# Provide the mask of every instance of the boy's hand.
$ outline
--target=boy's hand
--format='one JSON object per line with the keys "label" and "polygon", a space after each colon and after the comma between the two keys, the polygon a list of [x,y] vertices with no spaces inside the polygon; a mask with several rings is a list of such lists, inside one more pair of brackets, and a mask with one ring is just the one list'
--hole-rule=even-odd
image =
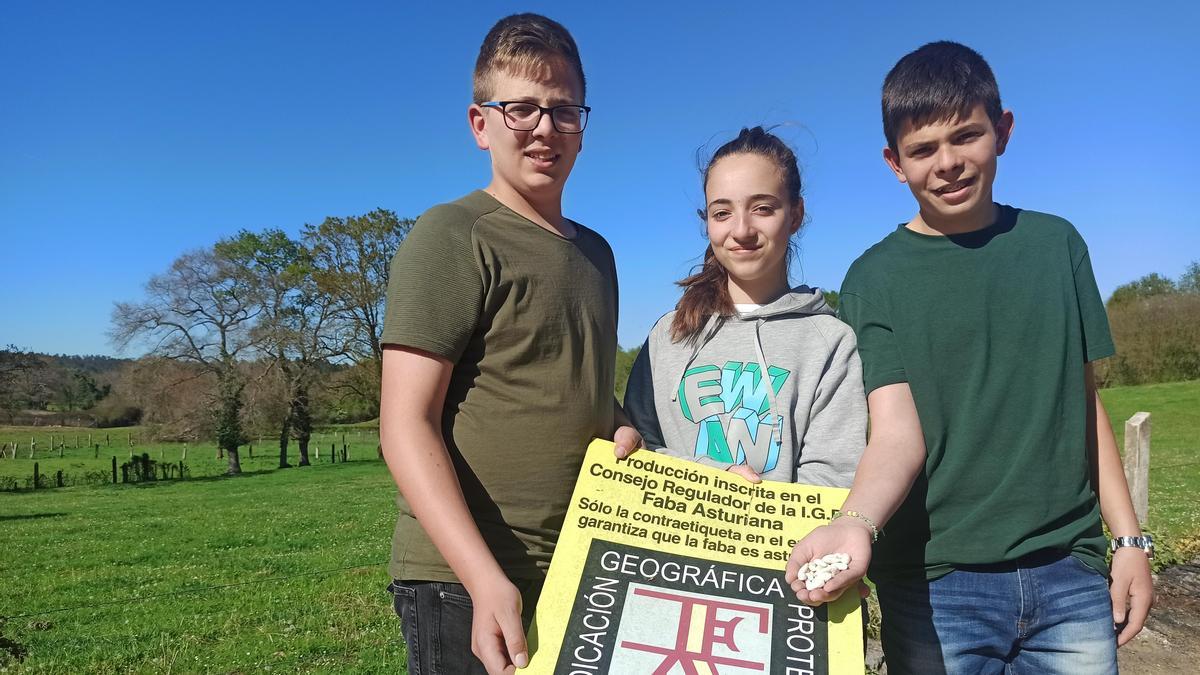
{"label": "boy's hand", "polygon": [[1118,548],[1112,557],[1110,593],[1112,600],[1114,624],[1120,629],[1117,639],[1119,647],[1124,645],[1140,632],[1143,627],[1154,599],[1154,592],[1149,560],[1142,550],[1131,547]]}
{"label": "boy's hand", "polygon": [[[872,533],[864,524],[850,518],[839,518],[830,524],[816,528],[795,545],[787,563],[785,578],[800,601],[811,606],[834,601],[848,589],[857,586],[860,596],[865,598],[869,591],[860,580],[865,576],[871,555]],[[848,569],[837,574],[821,588],[808,591],[805,587],[805,580],[797,574],[801,565],[830,553],[847,553],[850,557]]]}
{"label": "boy's hand", "polygon": [[472,634],[472,652],[483,664],[490,675],[514,674],[516,668],[523,668],[528,665],[527,645],[522,622],[522,601],[520,593],[512,583],[505,578],[502,583],[491,584],[471,595],[473,607]]}
{"label": "boy's hand", "polygon": [[732,473],[736,474],[753,484],[761,483],[762,481],[761,476],[748,466],[744,464],[732,465],[726,470]]}
{"label": "boy's hand", "polygon": [[643,446],[643,440],[641,435],[633,427],[625,425],[618,428],[614,434],[614,454],[619,459],[623,459],[633,453],[634,451]]}

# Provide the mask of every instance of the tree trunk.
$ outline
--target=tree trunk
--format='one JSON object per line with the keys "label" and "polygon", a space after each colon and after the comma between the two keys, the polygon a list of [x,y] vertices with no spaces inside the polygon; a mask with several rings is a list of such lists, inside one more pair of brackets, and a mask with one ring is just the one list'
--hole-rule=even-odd
{"label": "tree trunk", "polygon": [[291,428],[291,413],[289,410],[289,414],[285,415],[281,428],[279,440],[279,468],[290,468],[291,466],[288,462],[288,447]]}
{"label": "tree trunk", "polygon": [[241,473],[239,453],[238,448],[233,448],[231,449],[227,449],[226,452],[229,462],[229,468],[227,472],[230,475],[237,475]]}
{"label": "tree trunk", "polygon": [[238,449],[242,439],[242,433],[239,416],[242,403],[241,397],[243,388],[233,364],[228,364],[221,374],[219,383],[220,399],[217,423],[217,440],[219,448],[223,448],[228,458],[229,465],[228,474],[233,475],[241,473]]}
{"label": "tree trunk", "polygon": [[298,439],[300,459],[299,466],[310,466],[308,448],[312,432],[312,423],[307,386],[299,386],[296,391],[292,406],[293,412],[292,416],[294,428]]}

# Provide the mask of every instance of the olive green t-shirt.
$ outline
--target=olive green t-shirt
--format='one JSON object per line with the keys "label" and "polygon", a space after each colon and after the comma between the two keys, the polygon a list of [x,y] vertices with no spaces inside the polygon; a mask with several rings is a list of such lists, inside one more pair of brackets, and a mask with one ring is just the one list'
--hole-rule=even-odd
{"label": "olive green t-shirt", "polygon": [[[600,235],[578,224],[574,239],[559,237],[509,209],[486,193],[478,190],[454,202],[433,207],[419,218],[392,261],[382,342],[428,351],[454,362],[443,411],[442,431],[468,506],[489,548],[512,579],[544,577],[587,446],[593,437],[611,438],[614,425],[614,381],[617,317],[616,273],[611,249]],[[401,496],[389,571],[396,579],[451,581],[457,580]]]}
{"label": "olive green t-shirt", "polygon": [[931,580],[963,565],[999,563],[1047,549],[1067,552],[1106,575],[1098,500],[1089,477],[1086,426],[1085,363],[1112,355],[1112,340],[1084,241],[1067,221],[1050,215],[999,205],[997,222],[980,231],[954,236],[921,235],[902,226],[864,253],[849,269],[841,293],[840,314],[856,331],[867,393],[891,383],[909,383],[927,446],[925,469],[875,547],[870,575],[878,581],[922,575]]}

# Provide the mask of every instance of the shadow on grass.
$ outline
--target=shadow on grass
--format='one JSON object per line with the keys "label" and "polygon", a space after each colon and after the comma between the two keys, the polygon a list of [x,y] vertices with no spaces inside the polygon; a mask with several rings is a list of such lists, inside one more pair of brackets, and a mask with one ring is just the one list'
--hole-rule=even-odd
{"label": "shadow on grass", "polygon": [[29,520],[59,517],[69,515],[64,512],[52,512],[50,513],[41,513],[18,515],[12,515],[0,516],[0,522],[23,520]]}
{"label": "shadow on grass", "polygon": [[339,468],[347,464],[351,465],[373,463],[383,464],[384,462],[372,459],[352,460],[335,464],[315,464],[305,467],[294,465],[283,468],[279,467],[263,468],[244,470],[239,474],[229,474],[225,473],[213,475],[186,478],[123,483],[118,485],[128,487],[146,489],[158,487],[165,487],[193,483],[208,483],[257,477],[292,470],[320,470],[330,468]]}
{"label": "shadow on grass", "polygon": [[120,484],[124,486],[139,489],[148,489],[158,487],[165,487],[191,483],[206,483],[254,477],[274,473],[280,469],[277,468],[245,470],[238,474],[230,474],[226,473],[206,476],[159,480],[135,482]]}

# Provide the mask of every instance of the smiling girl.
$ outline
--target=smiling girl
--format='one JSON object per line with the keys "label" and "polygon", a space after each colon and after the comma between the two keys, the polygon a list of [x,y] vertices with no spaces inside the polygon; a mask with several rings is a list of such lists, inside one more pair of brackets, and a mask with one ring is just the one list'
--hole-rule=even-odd
{"label": "smiling girl", "polygon": [[677,283],[685,289],[677,307],[657,321],[634,363],[624,407],[650,449],[736,472],[754,482],[765,479],[848,488],[865,443],[867,413],[854,332],[834,316],[820,291],[806,286],[789,287],[788,263],[804,214],[800,174],[793,151],[780,139],[760,127],[742,130],[737,138],[718,148],[702,174],[706,208],[701,211],[709,241],[701,270]]}

